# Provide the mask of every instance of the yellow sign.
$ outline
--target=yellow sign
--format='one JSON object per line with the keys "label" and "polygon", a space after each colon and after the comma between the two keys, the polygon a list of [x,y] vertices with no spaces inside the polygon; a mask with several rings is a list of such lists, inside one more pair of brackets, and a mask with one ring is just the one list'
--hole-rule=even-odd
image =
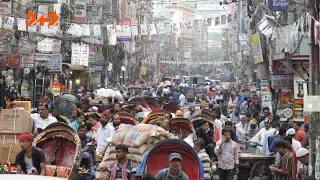
{"label": "yellow sign", "polygon": [[263,57],[260,41],[260,37],[259,33],[254,33],[256,34],[252,34],[251,39],[252,52],[254,60],[255,65],[256,64],[263,63],[264,61],[263,62]]}
{"label": "yellow sign", "polygon": [[144,66],[142,66],[140,70],[140,74],[142,75],[146,75],[147,73],[147,68]]}

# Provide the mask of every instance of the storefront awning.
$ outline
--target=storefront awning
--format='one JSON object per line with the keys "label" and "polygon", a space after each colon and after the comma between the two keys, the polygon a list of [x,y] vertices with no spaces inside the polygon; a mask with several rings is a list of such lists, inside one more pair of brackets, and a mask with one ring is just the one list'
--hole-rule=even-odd
{"label": "storefront awning", "polygon": [[77,65],[68,63],[64,63],[62,64],[68,66],[70,70],[77,71],[84,71],[85,70],[85,66],[81,65]]}

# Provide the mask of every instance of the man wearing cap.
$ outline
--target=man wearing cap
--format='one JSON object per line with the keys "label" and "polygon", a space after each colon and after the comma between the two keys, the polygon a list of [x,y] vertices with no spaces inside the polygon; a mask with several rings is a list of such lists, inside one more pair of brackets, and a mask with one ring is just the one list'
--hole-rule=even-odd
{"label": "man wearing cap", "polygon": [[183,112],[181,110],[177,110],[176,113],[176,118],[183,118]]}
{"label": "man wearing cap", "polygon": [[249,142],[253,142],[260,143],[262,145],[264,144],[265,138],[264,140],[266,132],[268,132],[271,128],[271,117],[269,117],[265,119],[265,127],[263,129],[259,130],[259,132],[253,137],[249,140]]}
{"label": "man wearing cap", "polygon": [[17,166],[17,174],[23,174],[40,175],[45,176],[45,161],[46,161],[44,152],[40,149],[32,146],[33,138],[32,134],[28,133],[21,133],[19,136],[20,146],[21,144],[22,151],[17,154],[15,163]]}
{"label": "man wearing cap", "polygon": [[182,158],[182,156],[178,153],[171,153],[169,156],[169,168],[162,169],[157,175],[156,178],[158,180],[189,180],[188,176],[181,170]]}
{"label": "man wearing cap", "polygon": [[[118,127],[120,123],[120,117],[118,122],[118,119],[119,115],[118,114],[114,114],[112,117],[117,119],[113,123],[114,126],[112,126],[112,122],[110,123],[108,123],[110,118],[110,112],[107,110],[104,110],[100,119],[101,126],[98,128],[96,136],[97,143],[97,147],[96,149],[97,155],[104,152],[104,151],[109,144],[108,139],[109,138],[113,137],[115,133],[115,129],[117,125]],[[119,124],[115,124],[119,122]]]}
{"label": "man wearing cap", "polygon": [[287,130],[286,135],[287,136],[291,136],[293,138],[292,141],[292,145],[295,152],[297,152],[298,149],[302,147],[300,142],[294,139],[295,134],[296,132],[294,128],[291,128]]}
{"label": "man wearing cap", "polygon": [[302,166],[298,167],[299,169],[299,174],[304,175],[308,175],[309,158],[309,151],[305,148],[301,148],[296,152],[296,156],[298,159],[302,164]]}

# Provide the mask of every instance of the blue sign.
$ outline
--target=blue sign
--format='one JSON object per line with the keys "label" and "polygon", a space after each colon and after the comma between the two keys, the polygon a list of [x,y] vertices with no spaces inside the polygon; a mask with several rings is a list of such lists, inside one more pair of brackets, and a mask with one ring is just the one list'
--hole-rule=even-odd
{"label": "blue sign", "polygon": [[290,5],[289,2],[289,0],[269,0],[269,8],[273,11],[286,11]]}

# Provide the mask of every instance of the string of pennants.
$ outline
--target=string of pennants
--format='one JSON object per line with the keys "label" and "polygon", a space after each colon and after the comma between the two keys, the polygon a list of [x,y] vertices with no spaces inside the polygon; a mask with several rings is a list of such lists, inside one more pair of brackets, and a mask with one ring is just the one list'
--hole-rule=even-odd
{"label": "string of pennants", "polygon": [[181,64],[196,65],[221,65],[225,64],[232,63],[231,61],[210,61],[200,62],[192,61],[188,62],[174,61],[159,61],[160,63],[167,64]]}
{"label": "string of pennants", "polygon": [[[236,14],[229,14],[211,18],[203,19],[192,22],[183,23],[185,22],[162,24],[151,24],[147,25],[143,24],[133,25],[106,25],[108,35],[123,36],[152,35],[156,34],[171,33],[177,32],[181,29],[194,29],[196,24],[201,24],[205,27],[210,26],[224,25],[236,18]],[[37,33],[53,35],[57,35],[61,34],[60,26],[48,26],[48,22],[44,22],[44,25],[40,27],[38,26],[27,26],[26,19],[7,16],[2,16],[0,19],[0,28],[8,29],[13,30],[16,21],[19,31],[23,31],[31,33]],[[102,36],[102,25],[98,24],[79,24],[71,23],[67,33],[73,36],[79,37],[82,36],[91,36],[98,37]]]}
{"label": "string of pennants", "polygon": [[302,36],[311,38],[311,27],[312,19],[314,19],[314,23],[315,25],[314,27],[315,43],[320,45],[320,22],[315,19],[310,13],[305,13],[293,23],[289,25],[281,27],[275,27],[273,24],[269,23],[269,19],[273,20],[273,18],[274,17],[265,15],[259,23],[259,28],[262,34],[263,34],[268,37],[270,37],[272,41],[276,41],[281,44],[278,45],[279,47],[280,48],[286,52],[292,53],[294,51],[296,47],[296,43]]}

